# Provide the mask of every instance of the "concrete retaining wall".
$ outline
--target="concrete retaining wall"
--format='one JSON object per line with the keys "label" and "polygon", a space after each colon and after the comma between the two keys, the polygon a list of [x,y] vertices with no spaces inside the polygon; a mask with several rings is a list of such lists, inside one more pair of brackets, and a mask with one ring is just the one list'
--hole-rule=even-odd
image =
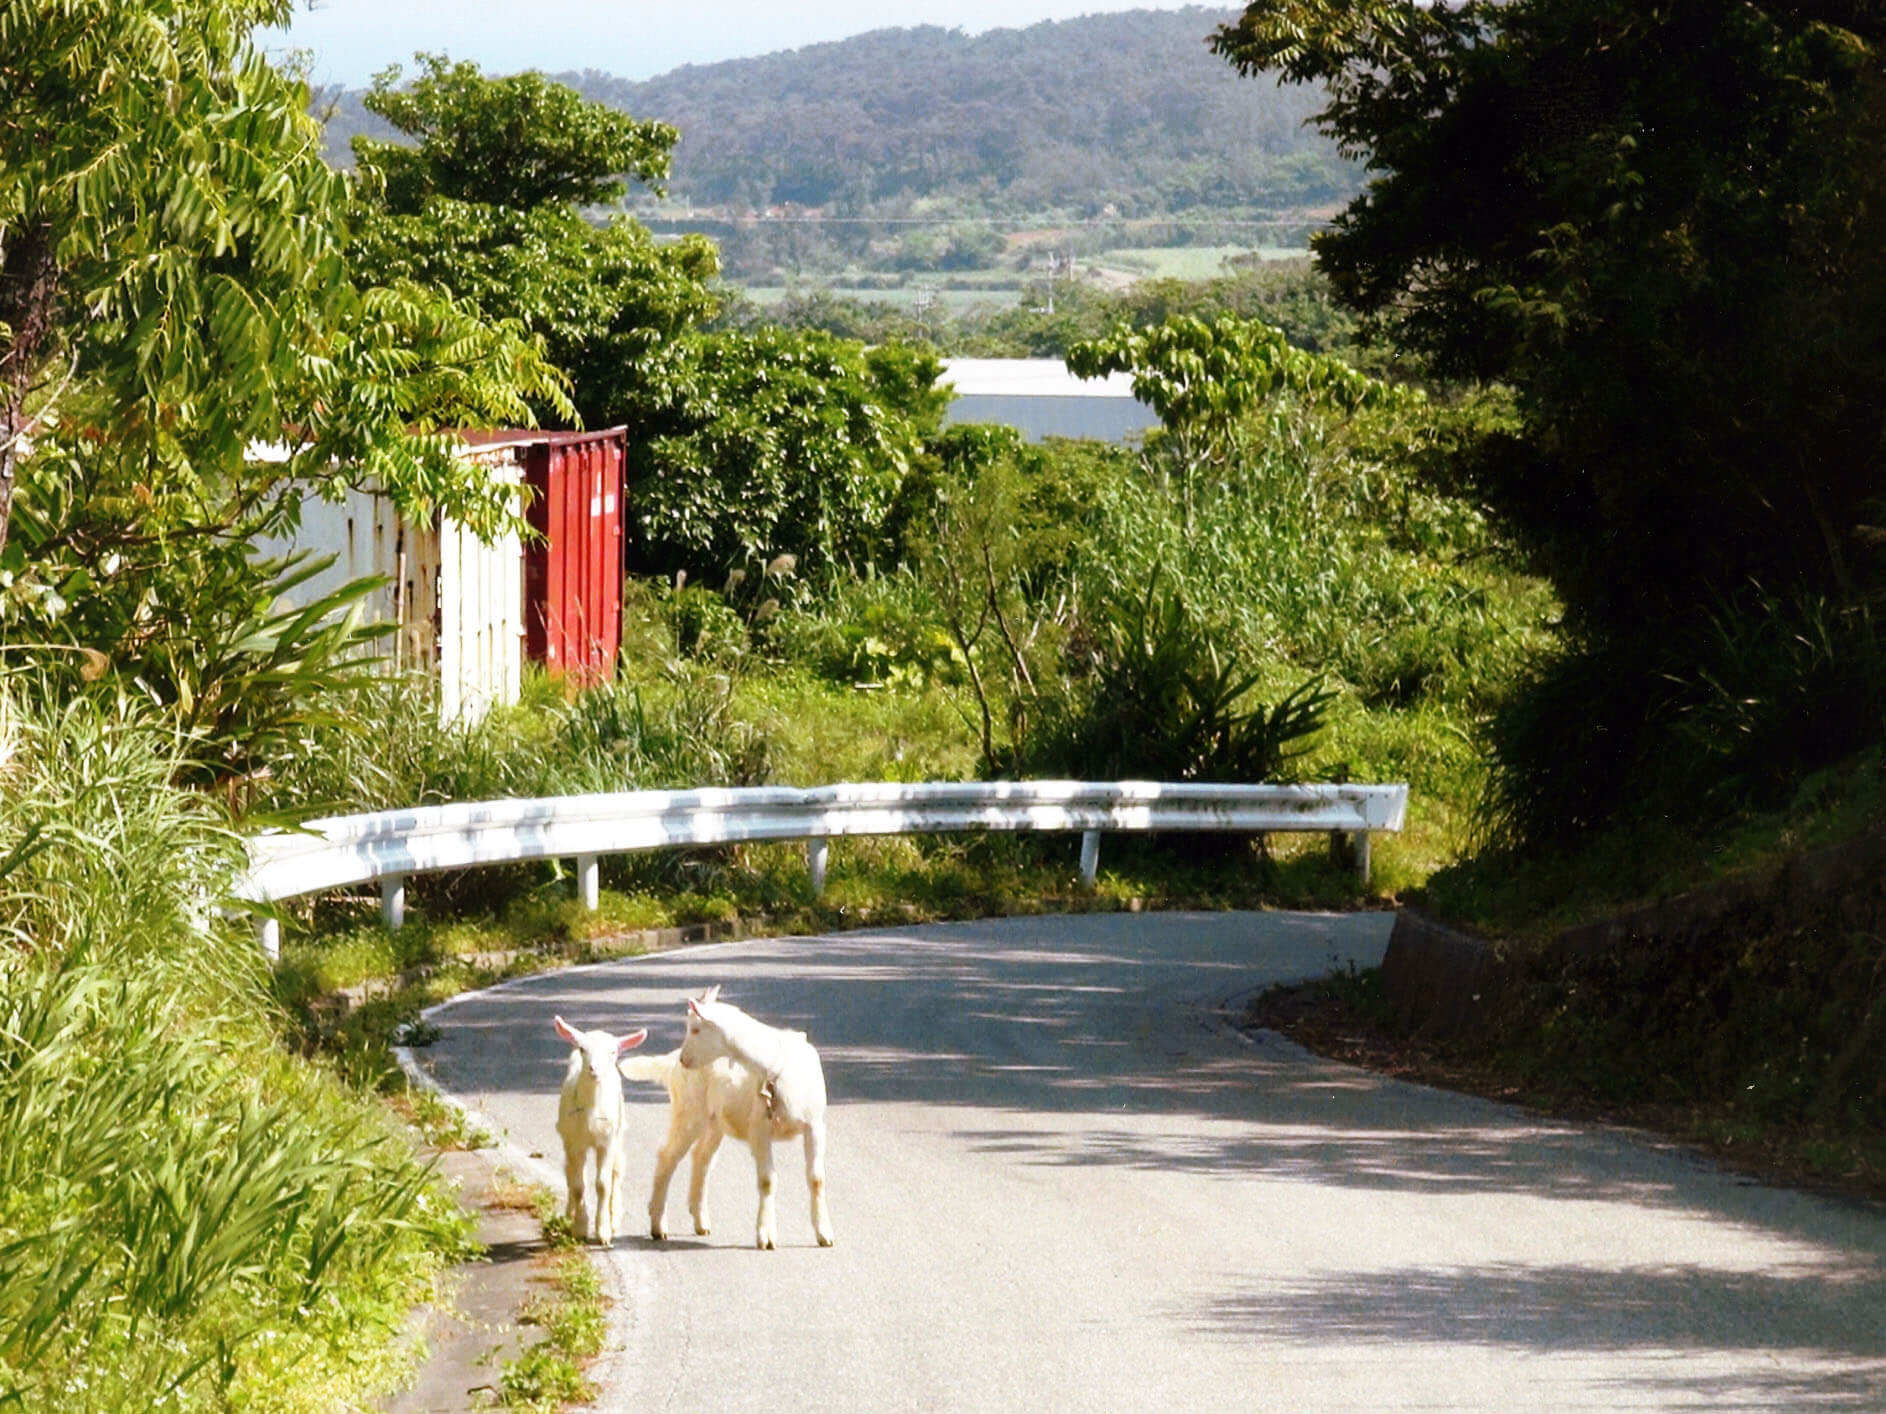
{"label": "concrete retaining wall", "polygon": [[1499,944],[1454,928],[1405,907],[1396,917],[1381,969],[1384,992],[1403,1018],[1424,1034],[1450,1034],[1474,1025],[1488,1010],[1510,973]]}

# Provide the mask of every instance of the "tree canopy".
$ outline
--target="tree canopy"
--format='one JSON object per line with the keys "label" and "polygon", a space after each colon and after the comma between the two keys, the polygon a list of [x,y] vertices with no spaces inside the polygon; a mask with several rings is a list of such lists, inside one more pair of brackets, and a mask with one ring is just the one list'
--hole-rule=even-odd
{"label": "tree canopy", "polygon": [[1326,85],[1321,126],[1374,170],[1374,180],[1317,242],[1318,259],[1342,295],[1447,374],[1511,381],[1526,419],[1526,446],[1496,470],[1488,489],[1543,551],[1577,613],[1599,627],[1686,610],[1699,584],[1728,592],[1750,577],[1828,587],[1846,576],[1863,503],[1875,495],[1886,373],[1876,334],[1886,309],[1879,7],[1830,3],[1538,0],[1422,6],[1402,0],[1254,4],[1214,42],[1238,67]]}
{"label": "tree canopy", "polygon": [[763,328],[750,333],[716,333],[691,340],[688,382],[677,386],[666,410],[674,430],[636,453],[631,501],[641,540],[636,551],[644,569],[727,572],[786,553],[795,556],[802,573],[871,565],[894,554],[884,535],[899,489],[940,419],[948,398],[933,386],[942,366],[932,354],[899,344],[872,349],[820,332]]}
{"label": "tree canopy", "polygon": [[268,65],[249,38],[252,26],[286,20],[286,0],[72,0],[56,5],[8,0],[0,11],[0,453],[0,541],[5,541],[23,449],[78,438],[94,471],[109,461],[139,494],[144,520],[162,523],[161,506],[176,503],[177,525],[221,525],[267,500],[242,468],[251,443],[285,442],[292,455],[263,480],[267,487],[296,474],[374,476],[406,502],[443,505],[483,523],[497,513],[484,489],[454,464],[439,441],[409,438],[409,427],[528,416],[528,399],[553,404],[561,396],[555,376],[514,328],[481,322],[439,295],[396,281],[377,288],[355,281],[345,259],[346,182],[323,164],[303,85]]}
{"label": "tree canopy", "polygon": [[654,185],[666,177],[678,130],[662,122],[636,120],[532,71],[504,77],[487,77],[471,62],[453,63],[443,54],[421,54],[421,75],[401,88],[398,65],[378,75],[364,105],[414,141],[409,145],[360,136],[353,143],[357,162],[381,178],[385,203],[395,213],[412,214],[434,196],[489,206],[531,209],[555,202],[590,207],[615,202],[627,189],[625,174]]}
{"label": "tree canopy", "polygon": [[639,222],[617,212],[592,222],[581,205],[617,193],[619,173],[655,183],[665,177],[674,129],[629,118],[536,74],[496,79],[438,56],[422,56],[422,72],[402,89],[397,69],[379,76],[368,105],[418,141],[411,147],[355,138],[365,194],[352,256],[365,270],[439,287],[487,314],[514,318],[542,338],[549,356],[569,376],[575,405],[586,423],[628,427],[630,508],[640,569],[717,574],[790,553],[808,571],[875,558],[898,486],[940,414],[935,359],[896,346],[875,350],[813,331],[707,331],[703,326],[717,310],[715,248],[699,236],[658,243]]}
{"label": "tree canopy", "polygon": [[718,270],[712,246],[697,237],[659,246],[640,224],[618,214],[594,224],[582,207],[620,195],[627,174],[652,183],[664,177],[676,132],[661,123],[639,122],[533,73],[497,79],[438,55],[421,55],[421,72],[402,88],[397,67],[379,75],[366,102],[413,139],[411,146],[357,136],[354,146],[363,187],[351,255],[358,267],[383,279],[409,279],[447,292],[492,317],[514,319],[542,339],[549,357],[571,380],[577,414],[590,426],[627,422],[638,439],[654,433],[642,417],[648,390],[672,381],[673,341],[716,308],[707,282]]}
{"label": "tree canopy", "polygon": [[306,567],[255,556],[255,541],[291,527],[306,496],[371,482],[411,515],[441,511],[486,533],[518,515],[511,494],[455,453],[456,427],[527,422],[536,406],[568,413],[563,380],[521,325],[482,317],[440,290],[396,276],[364,281],[347,258],[349,182],[324,164],[304,85],[269,64],[250,39],[253,25],[285,21],[289,6],[269,0],[0,0],[0,632],[10,649],[30,652],[50,678],[104,677],[172,714],[190,761],[177,769],[206,780],[239,777],[323,710],[322,693],[347,676],[359,635],[341,616],[358,592],[287,610],[278,599],[306,577]]}
{"label": "tree canopy", "polygon": [[[1693,736],[1703,752],[1797,758],[1853,745],[1779,702],[1793,690],[1761,678],[1761,625],[1822,619],[1851,662],[1879,658],[1866,605],[1886,587],[1876,530],[1886,402],[1886,77],[1881,68],[1882,7],[1859,0],[1514,0],[1425,5],[1406,0],[1264,0],[1218,31],[1213,46],[1241,69],[1325,85],[1320,126],[1372,170],[1369,186],[1316,242],[1317,258],[1342,298],[1440,375],[1502,380],[1516,391],[1520,431],[1483,442],[1472,469],[1481,493],[1537,554],[1564,596],[1580,677],[1518,755],[1555,763],[1571,796],[1544,812],[1572,829],[1664,767],[1670,734]],[[1745,707],[1761,697],[1776,729],[1752,729]]]}

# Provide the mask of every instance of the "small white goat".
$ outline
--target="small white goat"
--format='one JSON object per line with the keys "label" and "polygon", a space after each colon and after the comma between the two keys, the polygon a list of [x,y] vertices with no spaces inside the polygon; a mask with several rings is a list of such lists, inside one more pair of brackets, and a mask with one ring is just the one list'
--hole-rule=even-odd
{"label": "small white goat", "polygon": [[718,986],[689,1002],[686,1040],[676,1052],[621,1062],[621,1071],[628,1078],[666,1083],[670,1098],[669,1130],[659,1150],[649,1208],[651,1237],[666,1238],[665,1210],[670,1182],[683,1154],[693,1150],[689,1200],[696,1233],[706,1235],[712,1228],[705,1206],[705,1181],[722,1140],[728,1133],[747,1143],[754,1157],[759,1193],[756,1245],[765,1251],[776,1248],[773,1142],[802,1136],[814,1231],[821,1247],[834,1244],[825,1195],[824,1167],[826,1090],[818,1055],[803,1033],[769,1027],[731,1004],[718,1002]]}
{"label": "small white goat", "polygon": [[[557,1128],[563,1144],[567,1190],[566,1215],[578,1239],[591,1237],[604,1246],[612,1245],[618,1223],[619,1186],[626,1160],[624,1110],[620,1075],[616,1068],[622,1053],[641,1045],[648,1035],[645,1028],[621,1037],[599,1030],[585,1032],[572,1027],[559,1016],[554,1018],[556,1031],[572,1048],[560,1095]],[[594,1204],[585,1205],[585,1171],[593,1157]]]}

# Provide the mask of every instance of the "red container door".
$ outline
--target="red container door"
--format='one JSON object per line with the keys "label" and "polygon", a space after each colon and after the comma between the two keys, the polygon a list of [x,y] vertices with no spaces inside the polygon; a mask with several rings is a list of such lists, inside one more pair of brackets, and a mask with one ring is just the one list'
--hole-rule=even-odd
{"label": "red container door", "polygon": [[585,668],[601,674],[614,655],[602,643],[604,589],[600,563],[604,529],[600,446],[592,441],[581,449],[582,478],[587,515],[584,528],[584,584],[582,624]]}
{"label": "red container door", "polygon": [[582,635],[582,606],[585,591],[583,557],[585,522],[580,453],[564,446],[553,451],[552,456],[560,489],[561,530],[552,547],[553,558],[562,568],[560,591],[555,601],[556,629],[561,644],[564,671],[581,679],[586,676],[587,664]]}
{"label": "red container door", "polygon": [[562,669],[561,647],[551,632],[551,605],[555,602],[551,581],[554,557],[550,551],[558,529],[553,516],[550,447],[537,443],[526,450],[524,480],[528,489],[527,522],[535,534],[527,540],[524,551],[524,609],[526,657],[555,672]]}
{"label": "red container door", "polygon": [[605,530],[600,548],[601,595],[598,601],[601,609],[601,640],[607,647],[607,662],[612,669],[621,645],[622,563],[624,506],[623,482],[625,445],[620,437],[611,437],[596,444],[600,462]]}
{"label": "red container door", "polygon": [[525,479],[533,492],[528,520],[544,538],[526,549],[526,650],[534,660],[583,682],[611,676],[620,640],[621,478],[624,460],[621,430],[598,434],[555,434],[528,450]]}

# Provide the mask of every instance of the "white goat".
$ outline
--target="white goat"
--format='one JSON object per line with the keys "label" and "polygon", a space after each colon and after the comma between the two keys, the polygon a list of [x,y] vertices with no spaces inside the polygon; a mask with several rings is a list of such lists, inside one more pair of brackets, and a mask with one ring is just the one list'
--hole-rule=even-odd
{"label": "white goat", "polygon": [[[618,1223],[619,1186],[626,1160],[622,1088],[617,1066],[622,1053],[642,1044],[647,1035],[645,1028],[621,1037],[599,1030],[585,1032],[571,1027],[559,1016],[554,1018],[556,1033],[573,1048],[561,1089],[557,1126],[563,1144],[567,1190],[566,1215],[576,1236],[611,1246]],[[594,1207],[585,1204],[585,1169],[594,1158]]]}
{"label": "white goat", "polygon": [[689,1200],[696,1233],[706,1235],[712,1227],[705,1208],[705,1182],[722,1139],[728,1134],[747,1143],[755,1160],[759,1197],[755,1245],[767,1251],[776,1247],[773,1142],[802,1136],[814,1231],[821,1247],[834,1244],[825,1196],[824,1166],[826,1090],[818,1055],[803,1033],[769,1027],[731,1004],[718,1002],[718,986],[688,1003],[687,1035],[681,1048],[671,1053],[621,1062],[621,1072],[630,1079],[665,1082],[670,1096],[669,1129],[658,1154],[649,1208],[651,1237],[666,1238],[665,1210],[670,1182],[683,1154],[693,1150]]}

